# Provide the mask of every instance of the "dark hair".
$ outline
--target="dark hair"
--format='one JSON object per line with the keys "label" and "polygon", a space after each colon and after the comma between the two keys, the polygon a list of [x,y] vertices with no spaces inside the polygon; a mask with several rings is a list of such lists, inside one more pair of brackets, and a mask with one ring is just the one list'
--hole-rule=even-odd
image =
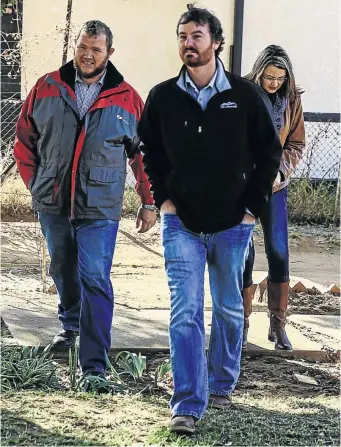
{"label": "dark hair", "polygon": [[83,32],[89,36],[97,36],[105,34],[106,38],[108,52],[112,47],[113,41],[113,36],[111,31],[109,27],[104,23],[98,20],[91,20],[86,22],[81,26],[76,41],[78,40],[80,36]]}
{"label": "dark hair", "polygon": [[284,49],[277,45],[268,45],[258,56],[250,73],[244,77],[261,86],[261,78],[266,67],[270,65],[274,65],[278,68],[285,70],[287,79],[283,84],[278,91],[279,97],[284,97],[292,101],[300,94],[304,92],[302,88],[296,84],[292,64],[288,55]]}
{"label": "dark hair", "polygon": [[182,24],[186,24],[190,22],[194,22],[203,26],[204,25],[208,24],[210,33],[213,41],[216,42],[221,42],[218,48],[215,52],[216,58],[223,49],[223,46],[225,42],[225,39],[223,35],[223,31],[220,20],[211,12],[206,9],[197,7],[193,4],[189,3],[191,4],[187,4],[188,11],[182,14],[178,22],[176,32],[178,36],[179,30],[179,26]]}

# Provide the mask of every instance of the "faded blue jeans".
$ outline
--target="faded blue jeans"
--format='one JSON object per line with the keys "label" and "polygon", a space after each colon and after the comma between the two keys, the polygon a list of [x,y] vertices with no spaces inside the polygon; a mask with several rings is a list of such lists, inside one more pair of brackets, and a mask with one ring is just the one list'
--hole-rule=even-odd
{"label": "faded blue jeans", "polygon": [[58,315],[63,329],[79,331],[80,335],[79,354],[79,360],[83,372],[97,371],[104,372],[106,368],[106,357],[111,345],[111,328],[113,316],[114,298],[110,275],[119,222],[110,220],[87,220],[69,221],[68,216],[61,216],[44,213],[39,213],[39,219],[42,231],[46,239],[51,260],[50,267],[50,274],[56,286],[59,296]]}
{"label": "faded blue jeans", "polygon": [[[243,273],[254,224],[240,224],[228,230],[212,234],[198,234],[187,230],[177,215],[165,214],[162,218],[162,241],[164,249],[165,264],[171,296],[170,335],[170,344],[174,391],[170,404],[172,415],[190,415],[200,419],[208,406],[208,394],[223,395],[231,394],[237,383],[240,372],[241,349],[243,326],[243,304],[241,294],[243,282]],[[207,360],[205,353],[204,304],[204,274],[207,261],[212,299],[212,321],[209,351]]]}

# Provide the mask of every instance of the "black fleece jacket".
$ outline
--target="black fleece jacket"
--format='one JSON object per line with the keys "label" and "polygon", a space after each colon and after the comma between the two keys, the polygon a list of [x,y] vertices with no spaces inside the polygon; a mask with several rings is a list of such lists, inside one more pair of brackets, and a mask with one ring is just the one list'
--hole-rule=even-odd
{"label": "black fleece jacket", "polygon": [[258,218],[272,191],[273,182],[277,174],[282,153],[282,148],[273,122],[270,101],[262,89],[253,83],[240,77],[226,72],[231,88],[215,95],[209,102],[204,112],[194,99],[177,85],[178,77],[166,81],[156,86],[150,91],[138,128],[138,133],[144,145],[144,162],[156,205],[159,209],[166,199],[170,199],[176,207],[178,216],[189,230],[196,232],[212,233],[225,230],[242,222],[246,207]]}

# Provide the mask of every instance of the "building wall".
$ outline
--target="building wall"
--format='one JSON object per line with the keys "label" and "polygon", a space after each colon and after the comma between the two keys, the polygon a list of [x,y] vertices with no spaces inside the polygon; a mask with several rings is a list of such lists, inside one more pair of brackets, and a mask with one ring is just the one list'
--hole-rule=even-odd
{"label": "building wall", "polygon": [[245,0],[242,69],[242,74],[249,72],[259,52],[269,44],[277,44],[284,47],[292,60],[297,79],[306,91],[302,97],[304,112],[340,113],[340,0],[275,0]]}
{"label": "building wall", "polygon": [[21,88],[22,98],[24,99],[38,78],[46,73],[55,69],[61,65],[62,59],[63,37],[63,30],[65,25],[65,21],[67,6],[67,0],[60,0],[53,2],[42,0],[25,0],[23,10],[22,73],[22,83]]}
{"label": "building wall", "polygon": [[[82,22],[92,19],[98,19],[104,21],[113,30],[115,51],[111,59],[124,76],[139,92],[144,100],[154,85],[177,74],[181,65],[177,49],[176,30],[176,24],[182,12],[186,10],[187,0],[103,0],[97,3],[89,0],[73,0],[73,5],[71,21],[73,36]],[[45,0],[25,0],[24,11],[23,37],[26,49],[23,53],[23,70],[25,74],[21,95],[25,97],[38,77],[60,66],[62,58],[63,30],[66,15],[67,1],[49,2]],[[229,48],[233,40],[233,10],[234,0],[208,0],[199,4],[215,12],[222,22],[226,38],[225,49],[221,56],[228,69],[229,63]],[[69,53],[69,59],[73,58],[71,47]],[[41,18],[36,24],[38,13]]]}

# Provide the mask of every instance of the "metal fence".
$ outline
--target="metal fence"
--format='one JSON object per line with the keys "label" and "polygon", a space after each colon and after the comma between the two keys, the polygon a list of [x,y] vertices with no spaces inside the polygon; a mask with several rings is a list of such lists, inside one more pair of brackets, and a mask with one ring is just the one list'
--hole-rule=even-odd
{"label": "metal fence", "polygon": [[[293,178],[304,178],[322,180],[335,180],[338,178],[340,166],[340,122],[334,122],[329,119],[325,121],[321,119],[318,121],[311,121],[311,117],[305,122],[306,140],[306,149],[302,160],[293,175]],[[17,99],[1,99],[1,122],[2,120],[1,134],[2,172],[12,161],[13,145],[16,123],[22,105],[22,101]],[[128,170],[126,185],[131,187],[135,185],[134,177],[130,169]]]}
{"label": "metal fence", "polygon": [[303,178],[321,180],[337,180],[339,175],[340,165],[340,122],[336,122],[335,118],[332,120],[327,117],[318,121],[311,121],[311,119],[305,121],[306,145],[305,151],[302,160],[293,174],[293,178]]}

